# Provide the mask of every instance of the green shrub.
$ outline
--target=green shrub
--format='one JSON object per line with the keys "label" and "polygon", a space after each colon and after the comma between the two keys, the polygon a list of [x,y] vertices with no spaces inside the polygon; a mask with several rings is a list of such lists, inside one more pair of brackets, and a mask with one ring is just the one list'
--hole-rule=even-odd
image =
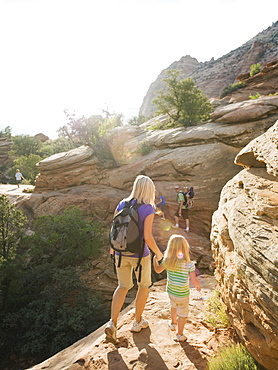
{"label": "green shrub", "polygon": [[148,145],[146,141],[143,141],[138,149],[138,151],[141,155],[145,155],[149,154],[152,150],[152,147],[149,145]]}
{"label": "green shrub", "polygon": [[179,126],[193,126],[210,118],[210,114],[213,110],[212,106],[204,92],[196,87],[193,78],[180,79],[181,75],[181,70],[172,69],[167,71],[168,78],[162,80],[166,85],[164,88],[156,92],[156,97],[151,101],[156,107],[156,114],[167,114],[169,118]]}
{"label": "green shrub", "polygon": [[259,64],[255,64],[251,65],[250,70],[250,75],[251,77],[259,73],[261,69],[260,67],[262,66],[258,63]]}
{"label": "green shrub", "polygon": [[99,222],[90,223],[85,220],[80,209],[76,207],[71,206],[66,209],[62,215],[55,215],[39,216],[35,222],[35,234],[27,237],[24,240],[28,246],[30,255],[35,261],[42,261],[51,263],[58,267],[64,267],[70,265],[76,265],[84,259],[96,254],[102,242],[102,226]]}
{"label": "green shrub", "polygon": [[243,82],[241,81],[239,81],[239,82],[231,84],[224,88],[220,96],[220,98],[222,98],[241,88],[243,88],[245,86]]}
{"label": "green shrub", "polygon": [[210,298],[208,299],[207,304],[207,312],[205,316],[205,319],[208,324],[213,327],[228,327],[229,325],[229,320],[225,310],[224,304],[223,304],[221,299],[220,292],[215,290],[216,291],[213,291]]}
{"label": "green shrub", "polygon": [[260,93],[256,93],[255,95],[249,95],[249,98],[255,100],[253,99],[257,99],[262,95]]}
{"label": "green shrub", "polygon": [[138,115],[140,116],[135,116],[131,117],[128,121],[128,124],[134,126],[138,126],[146,122],[152,118],[153,117],[147,117],[143,115]]}
{"label": "green shrub", "polygon": [[245,347],[241,344],[237,345],[232,344],[227,347],[221,349],[217,355],[211,359],[208,363],[208,369],[211,370],[257,370],[258,368],[255,361]]}
{"label": "green shrub", "polygon": [[[63,214],[54,216],[39,216],[35,223],[35,231],[33,235],[24,237],[18,249],[18,254],[14,250],[8,266],[7,260],[0,267],[0,351],[1,365],[8,369],[29,368],[34,362],[40,362],[95,330],[109,318],[109,310],[105,304],[104,299],[100,296],[81,279],[80,266],[86,264],[92,266],[92,258],[103,244],[103,229],[101,224],[97,222],[87,221],[78,208],[70,206]],[[27,362],[21,364],[22,359]],[[16,231],[13,226],[12,233]],[[13,357],[15,363],[11,363]]]}

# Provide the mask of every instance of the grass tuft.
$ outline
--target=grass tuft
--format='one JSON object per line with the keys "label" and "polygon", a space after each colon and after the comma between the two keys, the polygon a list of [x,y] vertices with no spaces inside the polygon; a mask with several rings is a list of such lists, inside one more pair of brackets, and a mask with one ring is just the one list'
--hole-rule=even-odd
{"label": "grass tuft", "polygon": [[229,327],[229,320],[227,314],[225,310],[225,307],[221,299],[221,295],[219,291],[215,290],[214,290],[211,295],[207,302],[207,312],[205,316],[205,320],[209,326],[213,327],[214,328],[225,328]]}
{"label": "grass tuft", "polygon": [[259,369],[256,364],[255,360],[253,358],[247,350],[242,344],[231,344],[226,347],[221,349],[218,354],[211,359],[208,363],[208,370],[230,370],[234,369],[239,370],[257,370]]}

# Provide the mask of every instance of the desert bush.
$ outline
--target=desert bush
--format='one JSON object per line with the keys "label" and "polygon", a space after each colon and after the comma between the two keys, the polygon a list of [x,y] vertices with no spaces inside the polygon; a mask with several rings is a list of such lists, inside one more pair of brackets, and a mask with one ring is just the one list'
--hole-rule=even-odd
{"label": "desert bush", "polygon": [[251,77],[259,73],[261,69],[260,67],[262,66],[258,63],[259,64],[255,64],[251,65],[250,70],[250,75]]}
{"label": "desert bush", "polygon": [[225,310],[225,307],[221,299],[221,297],[220,292],[215,290],[216,291],[213,291],[210,298],[208,299],[207,304],[207,311],[205,317],[206,322],[211,326],[215,328],[216,327],[220,327],[224,328],[229,326],[229,320]]}
{"label": "desert bush", "polygon": [[234,369],[239,370],[257,370],[258,368],[255,361],[247,350],[243,345],[239,344],[235,345],[234,343],[230,345],[221,349],[218,354],[208,361],[208,370],[230,370]]}
{"label": "desert bush", "polygon": [[143,141],[138,149],[138,151],[141,155],[145,155],[149,154],[152,150],[152,147],[149,145],[148,145],[146,141]]}
{"label": "desert bush", "polygon": [[254,100],[259,98],[261,95],[260,93],[256,93],[255,95],[249,95],[249,98]]}
{"label": "desert bush", "polygon": [[220,98],[222,98],[226,96],[239,89],[244,87],[244,83],[241,81],[239,81],[239,82],[231,84],[225,87],[222,92],[220,96]]}

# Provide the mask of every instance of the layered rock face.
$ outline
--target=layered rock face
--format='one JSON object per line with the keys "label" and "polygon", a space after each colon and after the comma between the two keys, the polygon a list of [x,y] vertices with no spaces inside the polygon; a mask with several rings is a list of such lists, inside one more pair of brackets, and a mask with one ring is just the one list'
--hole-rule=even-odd
{"label": "layered rock face", "polygon": [[[209,238],[212,214],[217,208],[221,189],[241,168],[234,164],[234,158],[244,146],[267,130],[278,118],[278,114],[273,113],[273,107],[278,107],[278,97],[268,97],[217,108],[214,113],[214,121],[195,127],[160,130],[150,130],[144,125],[140,127],[120,127],[115,129],[106,136],[106,144],[113,156],[112,160],[102,159],[95,149],[84,146],[66,153],[61,153],[45,159],[38,164],[40,174],[37,179],[35,190],[24,207],[24,211],[34,218],[40,215],[61,213],[71,204],[82,209],[83,213],[93,218],[109,223],[119,200],[129,195],[134,179],[142,170],[154,180],[158,197],[160,193],[165,196],[167,204],[165,213],[167,221],[155,224],[155,234],[159,247],[164,248],[167,242],[177,206],[174,186],[178,184],[182,187],[194,186],[195,194],[193,207],[189,210],[190,228],[189,238],[196,257],[203,256],[201,267],[206,268],[212,262]],[[142,155],[142,147],[148,154]],[[184,224],[182,219],[179,225],[183,228]],[[255,118],[252,112],[252,106],[256,113]]]}
{"label": "layered rock face", "polygon": [[0,138],[0,176],[1,182],[5,182],[4,183],[9,180],[5,172],[7,166],[7,169],[11,163],[11,159],[9,157],[8,153],[11,149],[12,145],[12,141],[6,138]]}
{"label": "layered rock face", "polygon": [[220,285],[223,297],[228,309],[231,322],[253,356],[268,370],[278,369],[278,242],[278,121],[268,131],[252,141],[236,155],[235,163],[245,168],[226,184],[222,191],[218,209],[213,215],[211,236],[212,248],[216,264],[215,275]]}
{"label": "layered rock face", "polygon": [[244,87],[237,90],[231,95],[225,96],[224,101],[230,98],[230,102],[238,102],[249,99],[249,96],[253,96],[257,94],[263,95],[267,95],[272,94],[277,92],[278,80],[278,62],[277,60],[268,64],[257,74],[251,77],[249,74],[238,76],[236,80],[243,81]]}
{"label": "layered rock face", "polygon": [[[272,25],[272,26],[258,34],[253,38],[238,48],[225,55],[220,58],[203,63],[199,63],[196,59],[189,56],[183,57],[179,61],[174,63],[160,73],[156,80],[152,83],[144,99],[140,109],[140,114],[148,117],[154,113],[156,107],[151,103],[155,96],[155,91],[162,89],[164,85],[162,81],[166,76],[166,71],[172,69],[179,69],[183,78],[193,77],[197,87],[204,91],[209,98],[218,98],[225,87],[235,82],[238,76],[249,72],[251,65],[259,63],[263,67],[277,59],[278,49],[278,21]],[[270,92],[275,94],[276,90]],[[244,99],[248,98],[245,95]]]}
{"label": "layered rock face", "polygon": [[0,163],[3,165],[7,162],[8,158],[8,153],[11,149],[12,143],[12,141],[7,139],[8,138],[0,138]]}

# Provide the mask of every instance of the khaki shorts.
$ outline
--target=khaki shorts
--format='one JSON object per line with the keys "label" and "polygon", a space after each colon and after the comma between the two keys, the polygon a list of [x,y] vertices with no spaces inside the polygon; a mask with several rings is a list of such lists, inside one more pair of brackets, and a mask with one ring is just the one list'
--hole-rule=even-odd
{"label": "khaki shorts", "polygon": [[170,294],[168,294],[170,301],[171,307],[176,308],[177,308],[177,315],[181,317],[188,317],[189,307],[189,296],[185,297],[177,297]]}
{"label": "khaki shorts", "polygon": [[[118,287],[129,290],[133,287],[133,271],[136,267],[138,262],[138,258],[123,256],[122,257],[121,263],[120,267],[117,267],[118,263],[119,255],[115,255],[115,260],[118,282]],[[140,283],[138,280],[139,268],[135,273],[136,277],[138,286],[143,288],[147,288],[151,286],[152,282],[151,281],[151,255],[142,258],[141,263],[142,266],[141,279]]]}

